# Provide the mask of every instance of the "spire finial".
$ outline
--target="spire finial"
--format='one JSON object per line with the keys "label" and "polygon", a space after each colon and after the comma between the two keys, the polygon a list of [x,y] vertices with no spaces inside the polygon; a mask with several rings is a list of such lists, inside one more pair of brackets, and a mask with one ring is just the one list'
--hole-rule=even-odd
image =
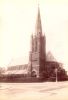
{"label": "spire finial", "polygon": [[39,10],[39,0],[37,0],[37,5]]}
{"label": "spire finial", "polygon": [[38,2],[38,8],[39,6],[39,0]]}

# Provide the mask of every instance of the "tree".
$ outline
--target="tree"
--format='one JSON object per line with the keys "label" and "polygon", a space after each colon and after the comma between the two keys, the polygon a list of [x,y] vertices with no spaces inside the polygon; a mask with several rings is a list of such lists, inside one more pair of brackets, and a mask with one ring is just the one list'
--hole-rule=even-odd
{"label": "tree", "polygon": [[0,76],[5,72],[5,68],[0,67]]}

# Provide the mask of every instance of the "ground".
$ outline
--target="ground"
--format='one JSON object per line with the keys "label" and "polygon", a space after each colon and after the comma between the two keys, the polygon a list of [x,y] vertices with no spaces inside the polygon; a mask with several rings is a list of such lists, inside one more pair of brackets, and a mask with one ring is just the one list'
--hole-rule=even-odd
{"label": "ground", "polygon": [[37,83],[0,83],[0,100],[68,100],[68,82],[67,81],[65,82],[51,82]]}

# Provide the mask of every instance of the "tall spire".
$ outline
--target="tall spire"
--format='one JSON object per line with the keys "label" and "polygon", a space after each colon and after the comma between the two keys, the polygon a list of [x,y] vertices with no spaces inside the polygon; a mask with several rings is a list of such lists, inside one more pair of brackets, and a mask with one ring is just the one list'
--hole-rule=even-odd
{"label": "tall spire", "polygon": [[40,12],[39,3],[38,5],[38,11],[36,23],[35,33],[37,34],[41,33],[39,34],[42,34],[42,30],[41,19]]}

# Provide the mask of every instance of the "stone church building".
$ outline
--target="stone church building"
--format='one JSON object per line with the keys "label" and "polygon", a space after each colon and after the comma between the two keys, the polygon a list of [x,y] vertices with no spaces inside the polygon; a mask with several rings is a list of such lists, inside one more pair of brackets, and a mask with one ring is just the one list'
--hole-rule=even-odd
{"label": "stone church building", "polygon": [[19,78],[27,77],[25,76],[40,78],[42,73],[43,73],[45,78],[56,77],[56,74],[55,69],[57,69],[58,77],[60,76],[59,80],[62,79],[60,80],[64,80],[66,76],[66,73],[62,66],[62,63],[57,63],[59,62],[52,60],[53,61],[48,60],[50,61],[47,60],[46,47],[46,37],[44,33],[43,35],[42,28],[41,17],[40,13],[40,9],[38,6],[38,10],[36,22],[35,32],[36,33],[32,34],[31,39],[31,46],[29,54],[29,63],[24,65],[19,65],[9,66],[4,74],[4,75],[8,77],[8,76],[11,77],[11,75],[14,79],[14,76],[17,80],[17,76]]}

